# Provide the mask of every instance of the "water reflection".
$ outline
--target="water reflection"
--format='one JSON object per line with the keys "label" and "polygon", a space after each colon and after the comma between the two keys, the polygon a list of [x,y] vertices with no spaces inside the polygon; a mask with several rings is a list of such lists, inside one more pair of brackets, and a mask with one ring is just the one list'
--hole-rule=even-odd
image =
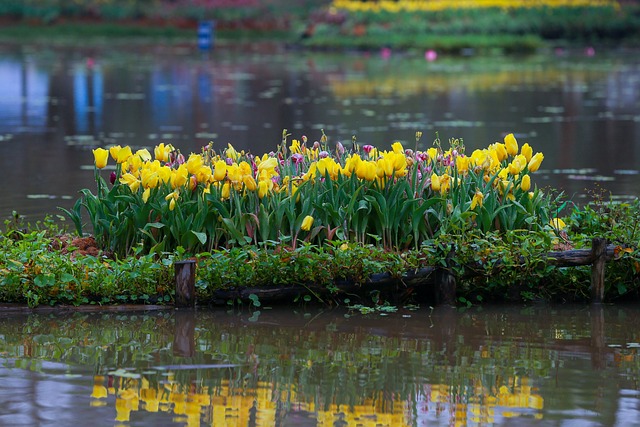
{"label": "water reflection", "polygon": [[52,420],[51,425],[76,425],[79,420],[91,419],[95,425],[208,425],[212,426],[303,425],[386,426],[467,425],[557,425],[574,422],[602,425],[639,425],[640,411],[638,319],[640,311],[637,307],[542,307],[522,308],[492,307],[462,311],[444,308],[401,311],[385,317],[354,315],[338,310],[264,310],[260,313],[229,311],[43,314],[4,314],[0,319],[0,359],[0,424],[12,419],[13,425],[34,425],[34,420]]}
{"label": "water reflection", "polygon": [[56,211],[57,206],[69,207],[80,188],[93,188],[90,147],[112,144],[149,146],[168,141],[186,151],[196,151],[213,139],[220,148],[228,143],[260,154],[274,149],[280,141],[282,129],[288,129],[296,138],[305,132],[313,142],[323,128],[333,140],[350,141],[353,134],[362,142],[385,146],[398,139],[412,146],[415,130],[424,131],[423,149],[438,134],[445,140],[451,137],[463,138],[469,150],[488,145],[510,130],[545,154],[545,162],[537,184],[557,187],[577,197],[599,184],[617,196],[637,196],[640,186],[640,56],[625,51],[599,52],[596,58],[579,53],[557,56],[470,58],[440,58],[430,63],[420,56],[395,54],[388,60],[375,55],[346,55],[290,51],[271,45],[222,46],[205,56],[189,46],[151,46],[129,45],[69,48],[0,44],[0,167],[12,171],[12,185],[0,188],[0,210],[5,217],[14,209],[35,218]]}

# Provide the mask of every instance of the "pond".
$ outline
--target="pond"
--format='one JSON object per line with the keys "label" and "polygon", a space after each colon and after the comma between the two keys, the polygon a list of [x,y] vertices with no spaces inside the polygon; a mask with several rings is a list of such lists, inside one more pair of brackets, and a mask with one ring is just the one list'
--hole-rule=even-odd
{"label": "pond", "polygon": [[341,141],[348,145],[355,134],[357,141],[385,148],[398,139],[413,148],[415,131],[425,132],[418,148],[426,149],[438,135],[445,144],[451,138],[462,138],[468,151],[489,145],[510,132],[545,154],[543,168],[534,179],[534,185],[557,188],[577,202],[591,199],[594,189],[601,188],[622,200],[640,195],[640,55],[629,51],[557,51],[522,57],[439,57],[434,60],[412,53],[355,53],[343,54],[295,51],[275,45],[219,45],[211,53],[198,52],[193,45],[98,44],[86,47],[0,43],[0,165],[6,177],[0,189],[0,217],[8,218],[14,210],[33,221],[58,212],[57,206],[70,207],[82,188],[94,188],[91,148],[113,144],[151,147],[161,142],[172,143],[184,152],[197,152],[211,140],[220,150],[228,144],[260,154],[276,149],[286,128],[294,139],[306,134],[310,141],[319,140],[323,129],[332,142]]}
{"label": "pond", "polygon": [[90,422],[92,426],[395,426],[508,425],[528,426],[565,425],[640,426],[640,338],[637,325],[640,320],[639,306],[558,307],[545,305],[528,307],[488,307],[459,310],[451,308],[401,308],[396,312],[364,315],[344,309],[324,310],[312,307],[274,308],[252,313],[248,308],[228,310],[108,312],[24,313],[3,308],[0,318],[0,426],[77,426]]}

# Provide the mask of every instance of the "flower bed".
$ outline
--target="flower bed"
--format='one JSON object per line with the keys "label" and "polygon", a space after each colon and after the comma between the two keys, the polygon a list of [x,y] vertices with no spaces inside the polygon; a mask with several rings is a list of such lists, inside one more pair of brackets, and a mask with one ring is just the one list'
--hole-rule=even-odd
{"label": "flower bed", "polygon": [[[531,178],[544,158],[527,144],[520,145],[511,133],[501,141],[467,154],[462,143],[453,138],[445,148],[438,137],[427,151],[418,149],[422,135],[418,132],[413,150],[397,142],[387,151],[352,141],[348,150],[341,143],[331,144],[326,135],[311,144],[305,137],[290,141],[286,130],[278,150],[260,156],[237,151],[229,145],[218,153],[210,144],[199,153],[185,155],[170,145],[160,144],[151,151],[118,146],[94,149],[96,192],[85,188],[72,209],[64,211],[74,224],[79,238],[65,237],[52,221],[23,229],[17,216],[0,239],[0,301],[45,304],[172,303],[175,297],[174,262],[191,258],[197,263],[196,288],[198,304],[259,302],[259,295],[289,295],[290,302],[321,301],[328,304],[346,304],[350,291],[376,303],[411,300],[427,275],[442,268],[457,278],[456,301],[466,304],[492,300],[589,300],[592,271],[588,266],[566,269],[549,260],[550,251],[589,247],[594,236],[611,242],[606,256],[618,259],[604,270],[605,300],[637,295],[640,282],[640,252],[638,248],[640,201],[616,205],[597,197],[583,208],[536,187]],[[88,213],[90,228],[83,222]]]}
{"label": "flower bed", "polygon": [[[439,139],[426,151],[417,150],[421,132],[416,133],[416,149],[406,149],[397,141],[390,150],[381,150],[370,145],[361,146],[354,140],[348,150],[340,142],[330,147],[327,136],[309,145],[304,137],[289,141],[285,130],[282,143],[275,152],[260,156],[237,151],[230,145],[219,153],[209,144],[201,153],[185,155],[170,145],[161,144],[155,147],[153,157],[148,150],[117,146],[94,149],[97,193],[85,189],[72,210],[66,212],[73,221],[79,235],[83,235],[82,208],[86,208],[96,241],[106,249],[123,256],[136,252],[155,253],[175,250],[179,247],[191,254],[216,249],[268,244],[289,245],[294,249],[302,242],[319,245],[336,240],[361,244],[376,244],[388,250],[419,248],[423,242],[439,235],[477,230],[484,232],[524,229],[531,231],[550,230],[550,213],[558,209],[558,201],[532,185],[530,174],[536,172],[545,156],[534,152],[529,144],[519,145],[512,133],[503,140],[467,155],[463,143],[452,138],[448,147],[443,147]],[[110,157],[117,163],[107,182],[99,173],[107,166]]]}

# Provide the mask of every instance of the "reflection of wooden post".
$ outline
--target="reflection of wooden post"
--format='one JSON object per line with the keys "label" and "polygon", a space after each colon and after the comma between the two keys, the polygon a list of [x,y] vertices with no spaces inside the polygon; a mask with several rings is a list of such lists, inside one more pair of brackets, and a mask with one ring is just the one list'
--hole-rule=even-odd
{"label": "reflection of wooden post", "polygon": [[435,299],[436,305],[446,305],[455,306],[456,302],[456,280],[455,276],[452,272],[450,267],[452,263],[452,259],[455,253],[455,247],[452,245],[450,252],[446,256],[446,268],[438,268],[435,272],[434,278],[435,282]]}
{"label": "reflection of wooden post", "polygon": [[597,369],[604,369],[606,364],[604,356],[605,348],[605,328],[604,309],[601,304],[593,304],[591,307],[591,354],[592,366]]}
{"label": "reflection of wooden post", "polygon": [[175,275],[176,307],[182,308],[187,307],[195,308],[195,268],[196,264],[194,260],[175,261]]}
{"label": "reflection of wooden post", "polygon": [[457,338],[457,324],[461,318],[456,308],[452,306],[441,306],[434,309],[433,313],[434,325],[437,331],[439,331],[442,342],[442,348],[436,350],[442,352],[450,366],[456,366],[456,350],[458,347],[456,342]]}
{"label": "reflection of wooden post", "polygon": [[592,253],[593,259],[591,277],[591,297],[593,303],[601,303],[604,298],[604,287],[605,267],[607,243],[606,239],[602,238],[594,238],[592,241]]}
{"label": "reflection of wooden post", "polygon": [[443,268],[439,268],[435,273],[435,299],[436,305],[446,305],[455,306],[456,302],[456,279],[449,269]]}
{"label": "reflection of wooden post", "polygon": [[173,352],[175,356],[188,357],[193,357],[195,354],[195,314],[191,311],[176,311],[174,314],[175,327],[174,331]]}

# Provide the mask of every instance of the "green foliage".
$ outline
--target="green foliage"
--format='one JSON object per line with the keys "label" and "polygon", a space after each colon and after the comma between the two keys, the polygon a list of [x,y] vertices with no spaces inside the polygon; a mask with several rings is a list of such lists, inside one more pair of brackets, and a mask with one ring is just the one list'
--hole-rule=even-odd
{"label": "green foliage", "polygon": [[0,239],[0,302],[26,303],[28,306],[66,304],[76,305],[85,304],[140,303],[167,303],[173,300],[173,274],[171,257],[161,262],[150,255],[130,257],[124,260],[117,260],[88,256],[74,255],[74,248],[69,248],[68,254],[54,248],[57,237],[51,234],[58,228],[53,226],[46,229],[25,232],[7,231]]}
{"label": "green foliage", "polygon": [[432,49],[450,52],[460,52],[468,48],[483,50],[498,49],[521,52],[535,50],[547,40],[562,40],[588,42],[637,38],[640,21],[639,5],[626,5],[618,9],[612,6],[571,7],[494,8],[453,8],[437,11],[405,11],[393,12],[376,10],[352,12],[341,11],[341,19],[333,19],[329,16],[319,18],[315,36],[305,42],[310,45],[345,47],[349,45],[364,48],[380,47]]}

